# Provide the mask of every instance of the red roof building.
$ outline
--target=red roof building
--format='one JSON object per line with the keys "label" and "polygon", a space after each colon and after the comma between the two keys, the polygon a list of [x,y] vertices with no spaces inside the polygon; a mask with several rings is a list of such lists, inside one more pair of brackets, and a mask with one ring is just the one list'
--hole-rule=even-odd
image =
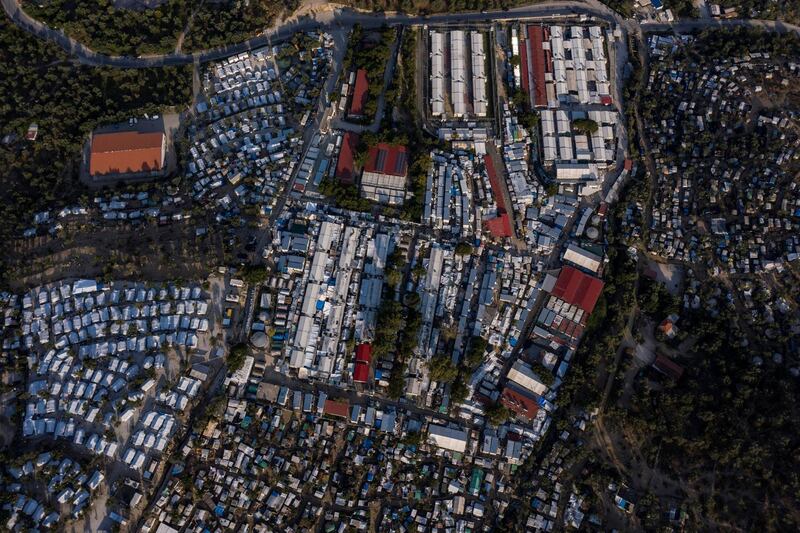
{"label": "red roof building", "polygon": [[489,232],[496,238],[504,238],[513,236],[513,232],[511,227],[510,218],[507,213],[503,213],[494,218],[486,220],[484,224]]}
{"label": "red roof building", "polygon": [[358,143],[358,135],[347,131],[344,135],[335,171],[335,176],[339,183],[346,185],[351,185],[355,183],[354,156]]}
{"label": "red roof building", "polygon": [[501,184],[495,168],[491,158],[488,154],[484,154],[484,162],[493,193],[495,202],[497,205],[499,210],[506,213],[506,208],[503,196],[501,193]]}
{"label": "red roof building", "polygon": [[385,143],[380,143],[370,148],[361,178],[361,192],[364,197],[377,202],[394,205],[402,204],[406,194],[406,181],[408,166],[407,150],[405,146]]}
{"label": "red roof building", "polygon": [[366,70],[362,69],[358,69],[354,86],[349,115],[354,116],[363,116],[364,110],[369,92],[369,85]]}
{"label": "red roof building", "polygon": [[327,415],[345,418],[349,417],[349,403],[345,401],[336,401],[328,399],[325,401],[323,413]]}
{"label": "red roof building", "polygon": [[554,287],[552,291],[553,295],[570,304],[578,306],[581,309],[590,314],[594,308],[604,285],[600,279],[588,275],[570,266],[564,266],[561,270]]}
{"label": "red roof building", "polygon": [[356,357],[353,377],[353,381],[359,383],[365,383],[368,381],[371,361],[371,345],[366,343],[356,346]]}
{"label": "red roof building", "polygon": [[658,371],[676,381],[680,380],[684,371],[682,367],[670,359],[660,354],[658,354],[652,366]]}
{"label": "red roof building", "polygon": [[163,132],[121,131],[123,132],[93,133],[91,143],[89,172],[91,176],[114,174],[125,174],[149,172],[158,172],[163,168],[166,148],[165,136]]}
{"label": "red roof building", "polygon": [[501,404],[516,414],[530,420],[534,419],[539,409],[536,399],[511,386],[506,386],[503,390],[500,399]]}
{"label": "red roof building", "polygon": [[368,172],[401,177],[405,177],[407,173],[407,150],[405,146],[399,145],[393,145],[386,143],[378,143],[369,150],[367,160],[364,168],[364,172]]}
{"label": "red roof building", "polygon": [[487,153],[484,157],[484,161],[494,197],[495,202],[498,207],[498,216],[483,222],[487,229],[495,238],[513,237],[513,230],[510,217],[507,212],[501,187],[501,183],[491,158]]}
{"label": "red roof building", "polygon": [[530,97],[531,105],[537,107],[543,107],[547,106],[547,99],[545,79],[545,72],[553,70],[549,67],[550,63],[546,57],[543,44],[546,39],[544,27],[537,25],[532,25],[527,27],[528,35],[528,43],[531,49],[531,58],[533,85]]}

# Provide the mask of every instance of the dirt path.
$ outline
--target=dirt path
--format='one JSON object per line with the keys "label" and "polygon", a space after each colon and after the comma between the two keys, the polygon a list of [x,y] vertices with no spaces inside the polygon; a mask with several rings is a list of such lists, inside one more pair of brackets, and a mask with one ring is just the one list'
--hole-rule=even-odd
{"label": "dirt path", "polygon": [[[197,12],[205,3],[205,1],[202,1],[193,9],[188,18],[185,26],[179,35],[177,40],[176,45],[174,52],[176,55],[181,54],[182,50],[183,43],[187,34],[191,31],[191,26],[193,22],[195,16]],[[197,64],[197,58],[195,58],[195,64]]]}

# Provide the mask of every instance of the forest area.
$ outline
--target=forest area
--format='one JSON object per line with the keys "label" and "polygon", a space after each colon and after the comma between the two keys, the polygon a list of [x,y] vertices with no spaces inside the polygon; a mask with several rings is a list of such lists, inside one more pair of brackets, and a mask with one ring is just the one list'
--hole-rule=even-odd
{"label": "forest area", "polygon": [[[346,0],[345,3],[361,9],[376,11],[396,11],[408,13],[427,14],[466,11],[499,10],[505,10],[520,6],[533,4],[545,0]],[[624,16],[631,16],[633,12],[633,0],[602,0],[600,1]],[[681,0],[683,6],[686,2],[691,7],[691,0]]]}
{"label": "forest area", "polygon": [[[45,43],[20,30],[4,19],[0,24],[0,92],[3,96],[0,106],[0,135],[4,142],[0,144],[0,163],[4,170],[0,176],[0,185],[3,191],[0,214],[5,223],[0,228],[0,242],[7,243],[9,239],[20,235],[24,227],[30,225],[32,214],[39,210],[56,208],[73,202],[86,192],[78,179],[81,148],[89,133],[97,126],[121,121],[147,113],[156,113],[167,107],[185,107],[191,99],[191,67],[173,67],[126,70],[78,66],[71,62],[59,48]],[[31,123],[37,123],[40,131],[35,141],[25,141],[24,134]]]}
{"label": "forest area", "polygon": [[529,0],[348,0],[346,3],[358,8],[376,11],[397,11],[422,14],[463,11],[471,11],[508,9],[517,6],[536,2]]}
{"label": "forest area", "polygon": [[747,347],[740,341],[746,337],[737,324],[736,309],[731,304],[715,318],[700,310],[682,318],[682,322],[690,326],[689,335],[696,339],[690,354],[681,363],[687,368],[683,378],[677,382],[656,380],[643,376],[638,378],[630,409],[616,411],[615,422],[639,443],[642,453],[659,468],[676,478],[686,480],[700,495],[700,514],[719,523],[735,524],[744,531],[796,531],[800,520],[797,507],[800,484],[797,450],[800,445],[800,415],[796,401],[799,391],[796,379],[779,367],[753,364],[753,355],[759,351],[753,338]]}
{"label": "forest area", "polygon": [[[796,376],[780,365],[771,364],[784,350],[749,327],[737,307],[723,297],[727,290],[711,278],[703,282],[697,292],[703,305],[696,309],[688,308],[661,285],[641,276],[634,298],[615,302],[621,280],[612,247],[609,268],[604,275],[605,289],[577,355],[577,362],[559,393],[559,404],[566,407],[595,406],[601,395],[596,369],[607,362],[622,340],[614,334],[623,323],[619,315],[635,304],[639,318],[635,323],[659,324],[668,314],[680,314],[680,336],[671,342],[654,333],[662,348],[682,372],[678,379],[669,378],[648,365],[638,369],[630,385],[625,385],[619,372],[606,406],[605,427],[620,437],[626,449],[681,488],[681,494],[691,510],[691,530],[726,529],[746,531],[798,531],[800,482],[797,450],[800,446],[800,414],[796,400],[800,390]],[[706,70],[714,61],[735,57],[751,51],[765,51],[774,57],[797,57],[797,37],[739,28],[723,32],[702,32],[692,46],[684,48],[677,60]],[[680,149],[708,148],[709,153],[726,154],[775,152],[774,140],[764,135],[714,136],[695,131],[676,136],[674,150],[661,156],[668,162],[681,161]],[[661,91],[642,94],[642,113],[649,124],[674,119],[674,97]],[[635,365],[634,356],[625,356],[620,365],[625,372]],[[709,203],[699,194],[701,209]],[[632,334],[640,341],[639,326]],[[681,138],[694,140],[681,146]]]}
{"label": "forest area", "polygon": [[718,2],[722,8],[735,8],[737,12],[737,16],[741,18],[748,18],[771,19],[783,20],[795,24],[800,23],[800,4],[795,0],[722,0]]}
{"label": "forest area", "polygon": [[133,56],[174,52],[183,31],[187,30],[183,42],[182,50],[188,52],[243,41],[270,26],[278,15],[296,10],[298,4],[297,0],[289,0],[281,3],[268,0],[209,2],[198,0],[167,0],[159,6],[147,9],[131,9],[120,7],[112,0],[51,0],[45,3],[29,0],[24,0],[23,7],[28,14],[52,27],[61,29],[76,40],[99,52],[112,55],[126,55]]}

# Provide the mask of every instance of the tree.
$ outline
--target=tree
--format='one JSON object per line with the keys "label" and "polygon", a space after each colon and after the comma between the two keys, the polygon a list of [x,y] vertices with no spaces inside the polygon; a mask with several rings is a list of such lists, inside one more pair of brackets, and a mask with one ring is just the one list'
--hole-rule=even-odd
{"label": "tree", "polygon": [[527,110],[530,107],[529,104],[530,103],[528,94],[521,90],[516,90],[512,95],[511,100],[515,107],[519,112]]}
{"label": "tree", "polygon": [[404,361],[396,362],[392,370],[389,380],[388,393],[389,397],[396,399],[401,397],[404,391],[405,381],[405,373],[406,365]]}
{"label": "tree", "polygon": [[393,287],[398,285],[402,280],[402,273],[395,268],[387,269],[386,276],[386,280],[388,285]]}
{"label": "tree", "polygon": [[431,379],[443,383],[452,383],[458,375],[458,370],[456,366],[452,361],[451,358],[445,355],[432,357],[428,364]]}
{"label": "tree", "polygon": [[464,359],[465,366],[472,372],[483,362],[484,354],[488,345],[487,341],[481,337],[477,336],[471,338],[469,348]]}
{"label": "tree", "polygon": [[453,405],[462,403],[466,398],[468,394],[468,388],[464,379],[460,377],[452,384],[450,394],[451,404]]}
{"label": "tree", "polygon": [[230,372],[234,372],[241,368],[244,365],[245,359],[249,352],[248,346],[244,343],[239,343],[231,347],[226,358],[226,363]]}
{"label": "tree", "polygon": [[493,426],[499,426],[506,422],[510,415],[510,411],[505,406],[498,402],[496,402],[486,407],[484,411],[487,419]]}
{"label": "tree", "polygon": [[259,285],[268,279],[269,272],[265,266],[261,265],[247,265],[243,271],[243,277],[246,282],[252,285]]}
{"label": "tree", "polygon": [[586,118],[580,118],[572,121],[572,126],[575,131],[589,135],[590,135],[598,131],[599,125],[594,120]]}
{"label": "tree", "polygon": [[473,247],[468,243],[463,241],[458,243],[455,247],[455,253],[458,255],[468,255],[472,253]]}
{"label": "tree", "polygon": [[538,113],[534,111],[528,111],[519,114],[520,123],[531,132],[538,127],[540,121],[540,117]]}
{"label": "tree", "polygon": [[531,367],[543,383],[549,387],[553,385],[554,379],[552,372],[539,362],[530,362]]}

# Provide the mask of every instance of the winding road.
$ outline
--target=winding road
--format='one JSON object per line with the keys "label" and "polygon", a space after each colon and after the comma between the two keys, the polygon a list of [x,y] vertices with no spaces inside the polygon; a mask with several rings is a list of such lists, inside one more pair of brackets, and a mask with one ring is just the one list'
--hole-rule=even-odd
{"label": "winding road", "polygon": [[59,46],[81,63],[96,66],[106,66],[122,68],[141,68],[209,62],[261,47],[289,37],[295,33],[316,29],[331,30],[346,28],[358,23],[367,28],[378,27],[385,24],[396,25],[467,23],[499,21],[575,15],[587,15],[618,24],[629,31],[655,32],[670,31],[683,32],[707,28],[721,28],[746,26],[763,28],[771,31],[800,33],[800,27],[780,21],[741,19],[724,20],[710,19],[680,20],[670,24],[647,21],[640,23],[632,19],[626,19],[597,0],[587,0],[583,2],[575,0],[546,2],[500,11],[460,13],[448,13],[426,16],[420,16],[394,12],[376,13],[363,12],[347,8],[329,10],[313,15],[307,15],[282,21],[260,34],[242,42],[192,53],[176,52],[158,55],[130,56],[112,56],[98,53],[59,30],[52,28],[28,15],[21,7],[18,0],[0,0],[6,14],[13,23],[25,31]]}
{"label": "winding road", "polygon": [[496,11],[484,13],[453,13],[425,16],[418,16],[399,13],[369,13],[346,9],[337,9],[320,13],[316,15],[286,20],[257,36],[239,43],[192,53],[177,52],[165,54],[134,57],[104,55],[73,39],[61,31],[50,27],[28,15],[20,6],[18,0],[0,0],[4,10],[12,22],[22,29],[40,38],[54,43],[76,58],[79,62],[90,65],[126,68],[144,68],[161,66],[190,64],[197,60],[201,62],[213,61],[249,50],[259,48],[302,31],[348,27],[358,23],[365,27],[372,28],[387,24],[445,24],[453,22],[465,23],[580,14],[592,15],[610,21],[621,23],[622,19],[618,14],[596,1],[585,3],[574,1],[558,1],[521,7],[505,11]]}
{"label": "winding road", "polygon": [[124,68],[145,68],[161,66],[190,64],[197,60],[201,62],[209,62],[250,50],[259,48],[289,37],[295,33],[316,29],[333,30],[351,26],[357,23],[367,28],[374,28],[386,24],[445,24],[453,22],[465,23],[578,14],[593,15],[609,21],[621,22],[619,15],[598,2],[586,4],[576,1],[558,1],[521,7],[505,11],[496,11],[484,13],[453,13],[425,16],[419,16],[400,13],[368,13],[345,8],[322,12],[314,16],[305,16],[284,21],[256,36],[239,43],[192,53],[172,53],[134,57],[130,56],[111,56],[98,53],[59,30],[50,27],[28,15],[20,6],[18,0],[0,0],[4,10],[12,22],[25,31],[59,46],[83,64]]}

